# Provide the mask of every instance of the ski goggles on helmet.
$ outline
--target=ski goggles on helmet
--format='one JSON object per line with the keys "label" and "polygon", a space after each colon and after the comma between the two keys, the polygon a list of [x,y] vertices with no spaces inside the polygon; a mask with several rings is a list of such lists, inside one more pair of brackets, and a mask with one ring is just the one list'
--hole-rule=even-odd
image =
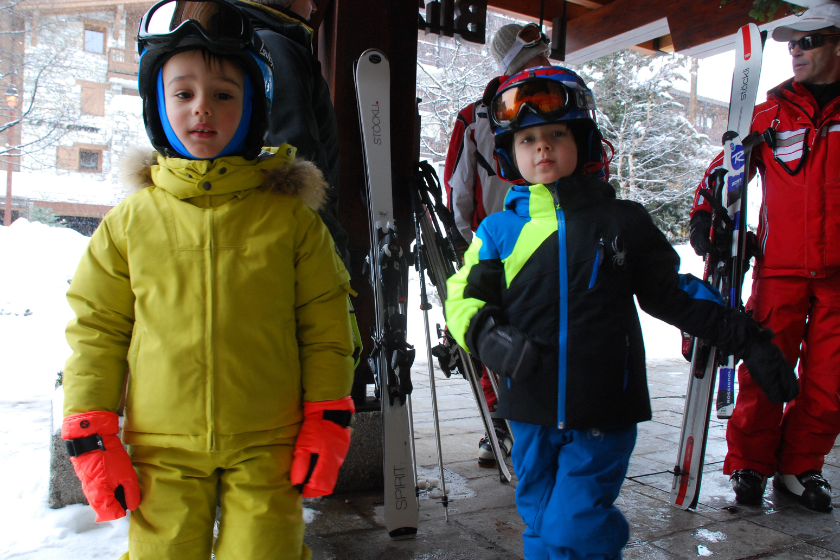
{"label": "ski goggles on helmet", "polygon": [[593,94],[586,88],[574,88],[561,81],[547,77],[535,75],[516,82],[500,90],[491,102],[490,115],[493,124],[506,131],[517,129],[528,114],[533,113],[546,122],[553,122],[574,111],[587,112],[596,110]]}
{"label": "ski goggles on helmet", "polygon": [[523,49],[532,47],[542,42],[548,45],[549,41],[548,37],[541,31],[540,27],[533,23],[524,26],[517,34],[515,41],[508,52],[504,57],[500,64],[499,71],[503,75],[507,68],[510,64]]}
{"label": "ski goggles on helmet", "polygon": [[148,10],[141,20],[138,32],[138,40],[140,44],[140,51],[168,45],[190,35],[202,37],[205,41],[223,46],[241,49],[251,45],[253,40],[253,35],[249,21],[233,4],[220,0],[163,0]]}
{"label": "ski goggles on helmet", "polygon": [[254,77],[263,84],[263,90],[270,106],[273,99],[273,62],[269,53],[259,36],[253,32],[249,20],[235,5],[225,0],[163,0],[155,5],[144,14],[138,30],[138,50],[141,57],[140,87],[142,96],[144,67],[150,64],[161,56],[159,53],[192,46],[204,47],[217,54],[223,55],[244,56],[260,75]]}
{"label": "ski goggles on helmet", "polygon": [[824,43],[826,37],[836,37],[840,36],[840,33],[830,33],[826,34],[820,33],[812,33],[797,40],[792,40],[788,42],[788,49],[791,54],[797,45],[804,51],[811,50],[821,47]]}

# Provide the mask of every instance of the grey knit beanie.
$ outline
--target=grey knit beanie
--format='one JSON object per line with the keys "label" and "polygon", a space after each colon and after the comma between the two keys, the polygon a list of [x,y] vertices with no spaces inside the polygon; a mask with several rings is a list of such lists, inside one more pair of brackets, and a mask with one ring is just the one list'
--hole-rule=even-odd
{"label": "grey knit beanie", "polygon": [[[493,38],[490,47],[490,52],[499,66],[516,41],[517,35],[524,26],[517,24],[507,24],[499,29]],[[545,42],[541,42],[536,45],[523,48],[508,65],[504,71],[504,75],[511,76],[519,71],[529,62],[534,58],[540,55],[548,55],[550,51],[550,46]]]}

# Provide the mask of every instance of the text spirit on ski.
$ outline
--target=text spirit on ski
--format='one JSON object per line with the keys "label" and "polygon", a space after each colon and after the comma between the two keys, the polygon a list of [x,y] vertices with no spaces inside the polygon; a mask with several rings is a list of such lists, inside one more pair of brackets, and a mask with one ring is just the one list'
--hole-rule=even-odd
{"label": "text spirit on ski", "polygon": [[405,491],[406,487],[404,480],[407,475],[405,467],[394,467],[394,496],[396,507],[396,509],[401,510],[406,509],[408,506],[407,498],[404,491]]}

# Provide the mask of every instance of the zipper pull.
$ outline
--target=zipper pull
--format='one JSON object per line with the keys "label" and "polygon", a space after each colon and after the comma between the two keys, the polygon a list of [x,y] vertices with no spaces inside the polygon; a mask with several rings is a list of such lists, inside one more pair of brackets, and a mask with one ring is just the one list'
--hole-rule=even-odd
{"label": "zipper pull", "polygon": [[560,208],[559,198],[558,197],[556,191],[557,182],[554,182],[551,187],[546,186],[552,196],[552,198],[554,202],[555,210],[559,210]]}

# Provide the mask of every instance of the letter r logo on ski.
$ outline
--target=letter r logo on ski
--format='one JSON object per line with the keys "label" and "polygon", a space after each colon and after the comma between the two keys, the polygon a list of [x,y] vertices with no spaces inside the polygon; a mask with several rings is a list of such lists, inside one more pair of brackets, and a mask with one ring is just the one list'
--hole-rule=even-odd
{"label": "letter r logo on ski", "polygon": [[732,149],[731,160],[731,164],[735,170],[739,170],[743,168],[745,161],[745,157],[742,145],[736,146],[733,145],[731,148]]}

